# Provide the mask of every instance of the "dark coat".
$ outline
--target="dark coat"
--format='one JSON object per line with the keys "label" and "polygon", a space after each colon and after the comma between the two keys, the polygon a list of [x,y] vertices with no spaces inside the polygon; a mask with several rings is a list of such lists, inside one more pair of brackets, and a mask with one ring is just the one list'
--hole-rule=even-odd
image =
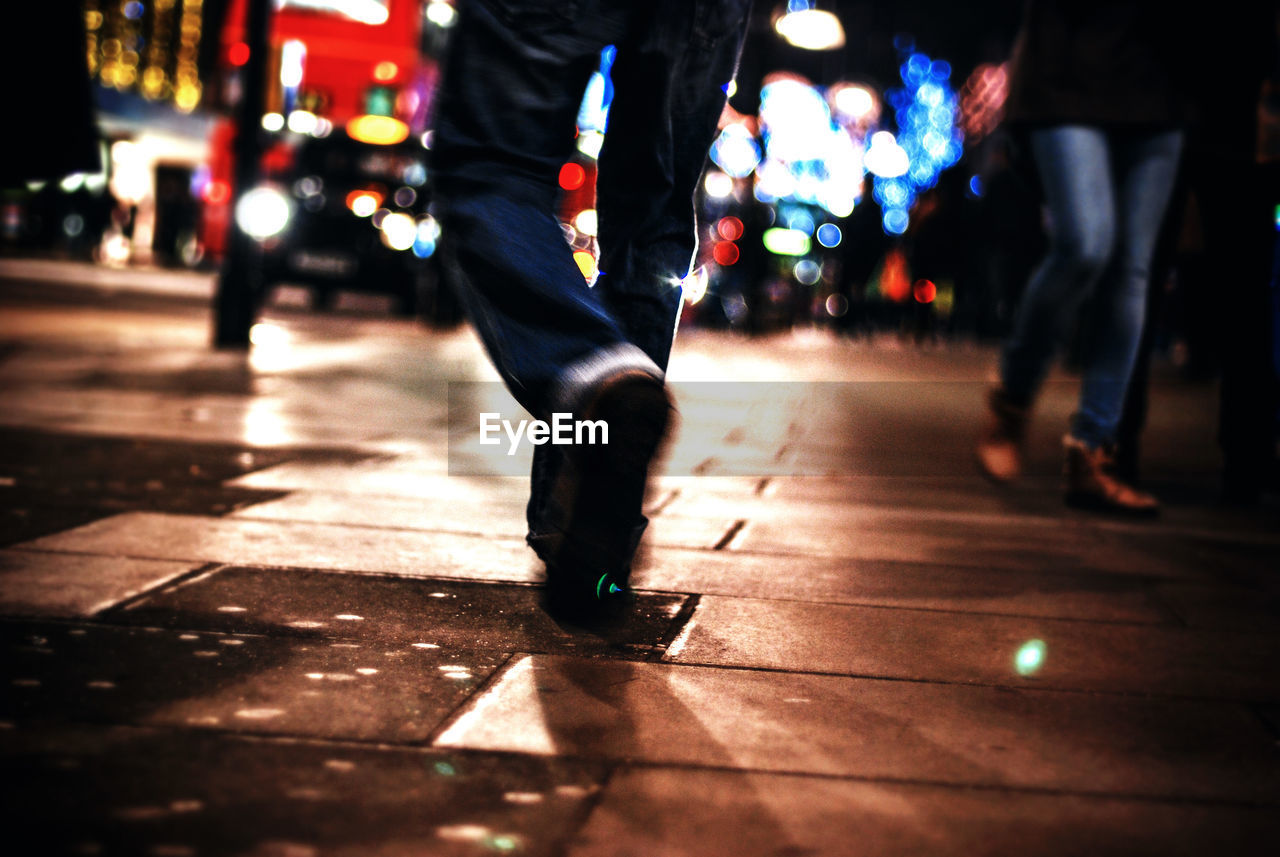
{"label": "dark coat", "polygon": [[1188,38],[1196,16],[1190,11],[1153,0],[1028,0],[1010,64],[1010,89],[1005,108],[1006,121],[1017,125],[1076,124],[1103,125],[1176,125],[1188,120],[1188,89],[1198,62]]}

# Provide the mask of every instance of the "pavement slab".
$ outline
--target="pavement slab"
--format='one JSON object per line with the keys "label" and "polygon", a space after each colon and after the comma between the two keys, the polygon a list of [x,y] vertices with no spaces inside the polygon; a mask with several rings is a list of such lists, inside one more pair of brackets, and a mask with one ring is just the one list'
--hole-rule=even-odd
{"label": "pavement slab", "polygon": [[318,462],[288,462],[239,477],[231,485],[262,490],[317,492],[340,496],[351,495],[428,500],[454,501],[466,504],[490,502],[515,502],[528,497],[528,477],[449,477],[442,463],[443,455],[431,457],[413,456],[397,456],[368,461],[355,466]]}
{"label": "pavement slab", "polygon": [[502,653],[420,648],[407,644],[375,644],[166,629],[7,621],[0,623],[0,646],[5,651],[0,719],[13,722],[96,723],[191,727],[240,732],[397,743],[424,742],[447,716],[506,659]]}
{"label": "pavement slab", "polygon": [[277,500],[266,501],[239,510],[230,517],[247,520],[301,522],[462,533],[522,540],[527,530],[525,507],[528,501],[526,479],[525,491],[517,496],[508,496],[496,491],[484,497],[461,498],[456,491],[450,496],[405,497],[339,493],[295,492]]}
{"label": "pavement slab", "polygon": [[515,582],[534,582],[543,579],[540,564],[522,539],[324,524],[242,520],[152,513],[127,513],[22,544],[26,549],[235,564],[392,573],[411,576],[481,579]]}
{"label": "pavement slab", "polygon": [[270,739],[195,730],[120,727],[100,728],[26,724],[0,730],[0,757],[8,774],[0,784],[0,817],[9,843],[40,842],[40,854],[221,855],[228,857],[368,857],[417,857],[424,854],[458,857],[479,854],[557,855],[596,799],[606,771],[597,764],[566,760]]}
{"label": "pavement slab", "polygon": [[1220,630],[1253,631],[1268,633],[1280,632],[1280,592],[1274,582],[1269,588],[1232,585],[1208,585],[1189,583],[1165,583],[1158,586],[1158,591],[1181,621],[1190,627]]}
{"label": "pavement slab", "polygon": [[[231,517],[247,520],[303,522],[455,533],[523,539],[527,531],[528,477],[524,477],[513,487],[508,480],[489,487],[472,479],[459,486],[435,481],[425,484],[415,479],[415,487],[398,490],[421,491],[421,495],[398,496],[344,493],[339,485],[325,494],[315,490],[297,491],[279,499],[265,501],[237,510]],[[651,544],[713,548],[735,523],[730,517],[674,517],[664,514],[652,518],[645,539]],[[439,485],[429,491],[427,485]]]}
{"label": "pavement slab", "polygon": [[229,480],[260,467],[269,467],[288,457],[351,464],[359,453],[265,450],[232,444],[216,444],[119,436],[90,436],[0,426],[0,545],[11,544],[129,510],[149,510],[216,515],[224,514],[241,506],[279,496],[281,492],[228,485]]}
{"label": "pavement slab", "polygon": [[645,546],[631,578],[638,588],[752,598],[859,604],[982,613],[1153,623],[1171,622],[1174,616],[1152,593],[1152,581],[1139,576],[1038,570],[988,569],[946,564],[913,563],[820,556],[807,557],[795,566],[775,556],[734,551],[688,550]]}
{"label": "pavement slab", "polygon": [[796,556],[815,555],[908,562],[923,562],[1002,569],[1104,571],[1111,573],[1154,575],[1175,575],[1179,568],[1121,540],[1109,541],[1092,534],[1075,537],[1002,524],[939,532],[925,514],[917,522],[891,530],[877,529],[853,530],[820,522],[748,520],[727,548],[735,550]]}
{"label": "pavement slab", "polygon": [[703,596],[668,658],[676,662],[764,668],[959,683],[1272,702],[1280,701],[1280,674],[1273,654],[1280,649],[1280,627],[1265,633],[1191,630],[1183,628],[881,608]]}
{"label": "pavement slab", "polygon": [[1085,794],[1206,800],[1280,805],[1280,748],[1248,707],[1227,703],[972,686],[543,656],[523,656],[513,659],[491,685],[469,703],[435,739],[436,746],[729,769],[1050,790]]}
{"label": "pavement slab", "polygon": [[541,607],[542,587],[346,574],[316,571],[223,567],[184,581],[97,617],[105,622],[211,631],[227,634],[286,635],[458,651],[572,653],[620,658],[658,657],[678,631],[686,596],[639,593],[633,608],[621,620],[588,631],[554,621]]}
{"label": "pavement slab", "polygon": [[574,857],[607,854],[617,857],[730,857],[743,854],[827,855],[854,854],[876,857],[925,854],[935,857],[1006,857],[1010,855],[1094,855],[1098,857],[1184,857],[1213,854],[1270,857],[1280,836],[1280,818],[1273,808],[1107,798],[1000,789],[957,787],[724,771],[629,767],[613,775],[587,824],[574,839],[568,853]]}
{"label": "pavement slab", "polygon": [[189,563],[118,557],[107,557],[12,550],[0,550],[0,616],[86,617],[200,567]]}

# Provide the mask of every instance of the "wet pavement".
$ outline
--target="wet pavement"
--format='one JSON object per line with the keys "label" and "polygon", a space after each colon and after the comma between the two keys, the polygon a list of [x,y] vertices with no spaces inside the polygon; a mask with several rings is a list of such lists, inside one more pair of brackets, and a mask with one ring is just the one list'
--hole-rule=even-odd
{"label": "wet pavement", "polygon": [[476,416],[450,407],[450,383],[496,380],[468,329],[431,330],[354,298],[321,315],[286,293],[265,313],[248,355],[211,350],[206,276],[97,270],[0,260],[0,745],[6,854],[262,855],[1275,855],[1280,841],[1280,496],[1246,508],[1218,503],[1215,386],[1158,368],[1144,450],[1144,481],[1167,502],[1158,521],[1106,519],[1064,508],[1058,495],[1058,437],[1071,408],[1072,376],[1055,373],[1036,418],[1026,480],[1000,491],[976,476],[969,451],[994,353],[984,345],[839,340],[815,331],[752,339],[692,329],[682,332],[671,368],[681,432],[647,501],[652,524],[634,573],[639,600],[625,621],[588,629],[552,619],[541,607],[541,570],[522,541],[525,479],[479,472],[449,446]]}

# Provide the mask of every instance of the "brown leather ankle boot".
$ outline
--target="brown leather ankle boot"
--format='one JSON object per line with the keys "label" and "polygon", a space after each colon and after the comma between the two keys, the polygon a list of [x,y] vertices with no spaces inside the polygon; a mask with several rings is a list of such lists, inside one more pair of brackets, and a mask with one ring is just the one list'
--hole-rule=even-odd
{"label": "brown leather ankle boot", "polygon": [[1002,387],[996,386],[987,392],[988,418],[980,434],[976,447],[976,456],[979,467],[987,477],[999,483],[1008,483],[1020,475],[1024,456],[1023,449],[1031,408],[1010,403]]}
{"label": "brown leather ankle boot", "polygon": [[1109,457],[1104,449],[1092,449],[1075,437],[1068,435],[1063,438],[1065,454],[1064,474],[1066,503],[1074,507],[1135,516],[1153,516],[1159,514],[1159,504],[1155,497],[1123,483],[1108,471]]}

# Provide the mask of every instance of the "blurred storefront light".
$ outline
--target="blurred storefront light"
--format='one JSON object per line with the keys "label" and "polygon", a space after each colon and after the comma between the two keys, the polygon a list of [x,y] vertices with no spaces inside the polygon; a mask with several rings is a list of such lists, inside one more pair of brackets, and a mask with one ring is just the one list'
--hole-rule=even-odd
{"label": "blurred storefront light", "polygon": [[372,216],[380,207],[382,200],[382,195],[373,190],[359,190],[350,192],[345,201],[349,209],[358,216],[365,217]]}
{"label": "blurred storefront light", "polygon": [[422,216],[417,222],[415,239],[412,249],[414,254],[420,258],[428,258],[434,254],[441,234],[441,229],[438,222],[430,214]]}
{"label": "blurred storefront light", "polygon": [[708,196],[718,199],[726,198],[733,193],[734,183],[732,178],[724,173],[717,170],[708,170],[704,179],[704,188]]}
{"label": "blurred storefront light", "polygon": [[112,144],[110,152],[112,167],[111,192],[122,202],[135,205],[148,196],[151,187],[150,164],[146,155],[137,144],[129,141],[119,141]]}
{"label": "blurred storefront light", "polygon": [[576,230],[581,234],[592,237],[596,237],[598,228],[597,213],[595,209],[584,209],[575,216],[573,223]]}
{"label": "blurred storefront light", "polygon": [[287,126],[290,131],[299,134],[314,135],[319,126],[319,118],[312,112],[300,110],[295,110],[288,115]]}
{"label": "blurred storefront light", "polygon": [[882,178],[895,178],[906,174],[910,166],[908,154],[898,143],[893,134],[887,131],[879,131],[872,135],[870,145],[864,158],[864,165],[869,172]]}
{"label": "blurred storefront light", "polygon": [[835,96],[835,103],[837,110],[843,117],[855,121],[863,120],[876,110],[876,99],[869,89],[863,86],[849,85],[839,89]]}
{"label": "blurred storefront light", "polygon": [[443,0],[432,0],[425,7],[424,14],[428,21],[442,28],[452,27],[457,21],[457,13],[452,4]]}
{"label": "blurred storefront light", "polygon": [[786,12],[777,18],[774,25],[776,32],[791,45],[802,49],[818,51],[831,50],[843,47],[845,43],[845,34],[840,21],[833,13],[815,8],[813,0],[789,0]]}
{"label": "blurred storefront light", "polygon": [[741,123],[734,123],[726,126],[711,147],[710,155],[713,162],[728,175],[737,178],[743,178],[751,174],[762,160],[760,148],[750,131]]}
{"label": "blurred storefront light", "polygon": [[412,216],[402,212],[391,212],[384,217],[380,225],[382,242],[390,248],[399,251],[408,250],[413,247],[418,234],[418,227]]}
{"label": "blurred storefront light", "polygon": [[780,73],[767,79],[762,89],[760,113],[765,160],[756,168],[755,196],[762,202],[789,201],[821,206],[836,217],[849,216],[862,193],[864,170],[861,141],[855,143],[853,134],[838,122],[826,95],[807,81],[794,75]]}

